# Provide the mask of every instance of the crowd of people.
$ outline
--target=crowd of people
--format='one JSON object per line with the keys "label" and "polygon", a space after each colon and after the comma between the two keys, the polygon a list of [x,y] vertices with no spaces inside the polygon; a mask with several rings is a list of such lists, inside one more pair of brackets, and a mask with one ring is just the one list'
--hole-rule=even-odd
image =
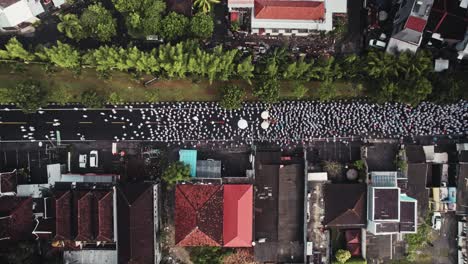
{"label": "crowd of people", "polygon": [[[468,102],[462,101],[447,105],[440,105],[429,103],[423,103],[414,108],[404,104],[396,103],[375,104],[362,101],[344,101],[327,103],[310,101],[285,101],[280,103],[269,105],[261,103],[246,103],[242,109],[236,110],[228,110],[221,108],[217,103],[205,102],[169,103],[157,105],[144,109],[139,109],[139,118],[137,127],[125,127],[134,130],[115,137],[116,140],[139,139],[168,142],[184,142],[193,141],[246,142],[261,141],[288,144],[306,142],[322,138],[343,138],[354,137],[377,138],[397,138],[410,136],[447,135],[460,136],[468,133]],[[239,120],[245,120],[247,127],[239,127]],[[261,116],[267,112],[267,118]],[[267,126],[261,127],[266,122]]]}

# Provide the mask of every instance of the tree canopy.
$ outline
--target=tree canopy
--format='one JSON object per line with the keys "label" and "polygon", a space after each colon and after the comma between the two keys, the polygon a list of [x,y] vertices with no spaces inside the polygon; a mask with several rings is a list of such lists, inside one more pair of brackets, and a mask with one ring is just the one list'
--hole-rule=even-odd
{"label": "tree canopy", "polygon": [[242,104],[243,101],[246,95],[246,93],[244,89],[238,86],[234,85],[228,85],[222,88],[222,94],[220,104],[223,108],[228,109],[237,109],[241,108]]}
{"label": "tree canopy", "polygon": [[58,31],[65,34],[68,38],[72,39],[81,40],[81,39],[86,37],[83,27],[80,20],[76,14],[73,14],[69,13],[71,14],[60,15],[59,17],[61,22],[58,23],[57,26]]}
{"label": "tree canopy", "polygon": [[336,252],[335,257],[339,263],[347,263],[345,262],[351,258],[351,253],[349,251],[341,249],[340,249]]}
{"label": "tree canopy", "polygon": [[112,13],[108,10],[103,7],[101,3],[97,3],[89,6],[85,9],[80,18],[81,24],[85,32],[88,36],[101,41],[105,42],[110,41],[112,37],[116,35],[116,31],[117,23],[115,18],[113,18]]}
{"label": "tree canopy", "polygon": [[26,112],[34,112],[38,109],[43,106],[47,103],[47,97],[48,91],[44,87],[39,81],[32,80],[20,81],[13,89],[8,90],[8,95],[11,99],[21,109]]}
{"label": "tree canopy", "polygon": [[57,45],[49,48],[44,48],[44,52],[49,61],[58,66],[63,68],[67,68],[71,69],[79,67],[81,58],[80,53],[77,49],[68,44],[65,44],[57,40]]}
{"label": "tree canopy", "polygon": [[193,5],[197,8],[204,13],[209,13],[211,10],[214,4],[220,3],[220,0],[194,0],[194,1]]}
{"label": "tree canopy", "polygon": [[206,39],[211,37],[213,33],[214,25],[213,19],[212,17],[202,13],[198,13],[194,16],[193,16],[190,22],[190,31],[193,36],[197,38]]}
{"label": "tree canopy", "polygon": [[177,182],[181,181],[185,181],[189,179],[190,179],[190,166],[179,161],[178,161],[171,163],[162,174],[162,179],[168,184],[168,188],[174,186]]}
{"label": "tree canopy", "polygon": [[162,21],[162,23],[161,34],[164,39],[170,40],[174,40],[183,36],[187,33],[188,28],[189,24],[189,19],[183,15],[174,12],[170,12]]}

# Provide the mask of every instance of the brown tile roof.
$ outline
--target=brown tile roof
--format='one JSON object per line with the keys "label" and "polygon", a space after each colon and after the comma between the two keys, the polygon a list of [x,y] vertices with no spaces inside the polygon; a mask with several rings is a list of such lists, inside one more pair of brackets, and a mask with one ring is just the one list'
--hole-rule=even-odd
{"label": "brown tile roof", "polygon": [[11,192],[16,192],[17,180],[17,175],[15,170],[14,172],[2,173],[0,173],[0,193]]}
{"label": "brown tile roof", "polygon": [[176,239],[175,243],[180,246],[199,246],[203,245],[210,246],[221,246],[223,241],[223,187],[220,185],[177,185],[176,190],[175,223],[175,235]]}
{"label": "brown tile roof", "polygon": [[56,220],[56,225],[55,236],[54,240],[72,240],[71,214],[72,208],[72,203],[71,199],[72,195],[71,191],[65,191],[63,192],[56,192],[55,195]]}
{"label": "brown tile roof", "polygon": [[153,193],[153,185],[148,183],[134,183],[123,186],[118,189],[117,199],[118,207],[117,211],[118,217],[118,264],[127,263],[152,263],[154,260],[154,209],[153,204],[154,200]]}
{"label": "brown tile roof", "polygon": [[267,0],[256,0],[254,4],[255,16],[256,19],[280,19],[303,20],[319,20],[324,19],[325,13],[325,7],[323,2],[315,1],[289,1]]}
{"label": "brown tile roof", "polygon": [[366,184],[327,184],[325,187],[325,212],[324,225],[331,227],[343,228],[360,227],[364,227],[366,223],[366,213],[365,209],[366,197]]}
{"label": "brown tile roof", "polygon": [[81,197],[77,199],[77,222],[78,226],[77,235],[75,238],[76,241],[91,241],[94,237],[93,232],[93,228],[94,228],[92,219],[93,215],[92,209],[93,201],[93,196],[91,192],[85,192]]}
{"label": "brown tile roof", "polygon": [[96,193],[97,207],[98,217],[97,222],[97,235],[96,240],[101,241],[112,241],[114,236],[113,229],[113,193],[114,192],[110,191],[106,193]]}
{"label": "brown tile roof", "polygon": [[4,196],[0,198],[0,238],[8,238],[14,240],[25,240],[31,238],[34,225],[33,224],[32,198],[28,197]]}

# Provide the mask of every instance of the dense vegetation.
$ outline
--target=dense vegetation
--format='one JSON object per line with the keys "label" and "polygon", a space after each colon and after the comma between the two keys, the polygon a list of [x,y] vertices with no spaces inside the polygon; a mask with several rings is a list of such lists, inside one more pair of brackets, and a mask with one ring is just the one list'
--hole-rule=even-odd
{"label": "dense vegetation", "polygon": [[[464,76],[450,75],[446,73],[436,73],[432,71],[432,58],[427,52],[421,51],[415,54],[404,53],[394,56],[381,52],[370,52],[360,57],[353,55],[340,58],[326,57],[316,59],[293,56],[281,48],[275,49],[255,62],[249,54],[245,55],[236,49],[228,50],[220,46],[210,49],[204,49],[196,39],[175,44],[165,44],[151,50],[142,50],[134,46],[124,47],[104,45],[96,49],[82,51],[71,45],[60,42],[48,47],[39,46],[32,50],[26,49],[16,38],[12,38],[0,52],[0,59],[15,60],[27,62],[39,62],[75,71],[78,75],[83,67],[94,67],[105,79],[114,70],[131,73],[136,76],[148,74],[164,79],[182,79],[189,78],[195,80],[205,79],[211,82],[216,81],[243,80],[253,85],[252,94],[259,100],[270,103],[276,103],[280,97],[280,88],[283,82],[293,82],[294,96],[300,100],[308,91],[303,84],[310,81],[320,81],[322,85],[318,88],[319,100],[336,100],[338,92],[337,82],[351,83],[356,90],[361,92],[378,102],[395,101],[416,105],[423,100],[430,99],[439,102],[449,102],[465,97],[463,89],[467,84]],[[222,104],[227,108],[238,108],[245,97],[240,89],[228,86],[221,91],[224,96]],[[98,100],[92,96],[83,97],[89,106],[102,104],[104,100]],[[158,99],[157,91],[147,97]],[[117,94],[110,98],[113,102],[118,102]],[[438,96],[433,95],[434,90]],[[10,97],[11,101],[17,100]]]}

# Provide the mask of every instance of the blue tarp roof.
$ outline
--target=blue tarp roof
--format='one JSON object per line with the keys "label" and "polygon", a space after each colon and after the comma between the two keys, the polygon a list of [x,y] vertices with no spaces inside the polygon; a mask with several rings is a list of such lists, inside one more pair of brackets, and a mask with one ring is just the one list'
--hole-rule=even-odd
{"label": "blue tarp roof", "polygon": [[179,150],[179,161],[189,165],[190,167],[190,173],[191,177],[196,177],[197,159],[197,150]]}

